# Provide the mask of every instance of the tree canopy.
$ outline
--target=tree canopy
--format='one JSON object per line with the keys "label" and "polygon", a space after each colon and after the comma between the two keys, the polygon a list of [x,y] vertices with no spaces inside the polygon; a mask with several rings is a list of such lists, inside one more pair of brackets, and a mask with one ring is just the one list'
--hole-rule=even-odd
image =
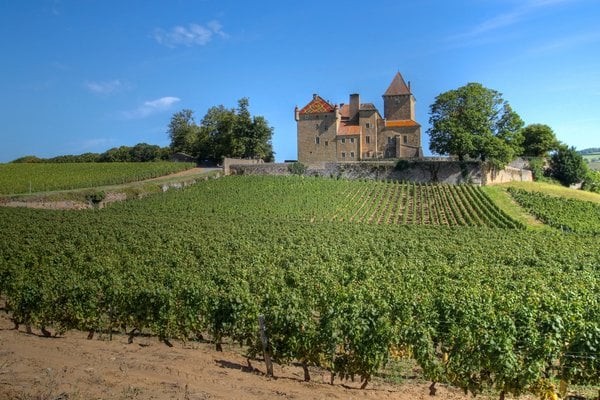
{"label": "tree canopy", "polygon": [[34,156],[25,156],[12,161],[12,163],[80,163],[103,162],[146,162],[168,160],[170,156],[170,152],[169,148],[162,148],[157,145],[152,145],[145,143],[138,143],[132,147],[128,146],[122,146],[109,149],[103,153],[93,153],[89,152],[78,155],[62,155],[50,158],[41,158]]}
{"label": "tree canopy", "polygon": [[565,186],[569,186],[573,184],[581,182],[586,179],[588,172],[588,168],[582,156],[576,151],[574,147],[568,147],[565,145],[561,145],[557,151],[552,156],[550,160],[550,166],[551,176]]}
{"label": "tree canopy", "polygon": [[533,157],[545,157],[549,152],[558,148],[559,143],[552,128],[544,124],[531,124],[522,129],[521,133],[523,137],[523,155]]}
{"label": "tree canopy", "polygon": [[249,109],[249,101],[246,97],[238,100],[238,107],[230,110],[222,105],[209,107],[199,126],[194,122],[192,110],[183,110],[174,114],[169,125],[168,133],[171,140],[171,150],[188,153],[200,160],[220,161],[225,157],[262,159],[266,161],[271,161],[275,158],[271,142],[273,131],[264,117],[251,115]]}
{"label": "tree canopy", "polygon": [[502,97],[501,93],[485,87],[478,83],[470,83],[457,89],[448,91],[437,96],[434,103],[430,107],[430,121],[431,127],[428,131],[430,138],[430,149],[433,153],[455,155],[461,161],[468,157],[490,162],[494,167],[501,168],[521,153],[522,137],[520,133],[523,123],[519,116]]}

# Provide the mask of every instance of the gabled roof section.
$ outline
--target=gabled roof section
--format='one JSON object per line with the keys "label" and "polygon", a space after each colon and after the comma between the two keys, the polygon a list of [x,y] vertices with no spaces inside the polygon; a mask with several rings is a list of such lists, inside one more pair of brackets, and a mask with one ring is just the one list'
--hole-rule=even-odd
{"label": "gabled roof section", "polygon": [[398,72],[395,76],[392,82],[386,91],[383,96],[387,96],[402,95],[411,94],[410,90],[400,73]]}
{"label": "gabled roof section", "polygon": [[337,134],[339,136],[349,135],[353,136],[360,135],[362,131],[362,128],[358,125],[354,125],[346,124],[342,122],[339,126]]}
{"label": "gabled roof section", "polygon": [[385,126],[388,127],[418,127],[421,125],[416,122],[417,121],[409,120],[386,120],[385,122]]}
{"label": "gabled roof section", "polygon": [[299,112],[299,114],[307,114],[324,113],[333,112],[335,107],[316,94],[314,94],[312,100],[303,108]]}

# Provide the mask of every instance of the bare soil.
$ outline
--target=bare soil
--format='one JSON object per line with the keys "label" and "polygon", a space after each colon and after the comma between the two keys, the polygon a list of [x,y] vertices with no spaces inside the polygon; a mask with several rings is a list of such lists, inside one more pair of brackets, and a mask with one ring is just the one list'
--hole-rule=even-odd
{"label": "bare soil", "polygon": [[377,380],[361,391],[359,382],[336,381],[333,386],[329,384],[330,377],[327,371],[311,369],[312,382],[304,382],[302,367],[274,365],[275,378],[266,377],[264,362],[252,359],[251,364],[234,348],[225,348],[225,352],[216,352],[212,344],[193,342],[185,343],[174,341],[172,349],[152,337],[136,337],[134,344],[127,344],[127,335],[114,335],[111,342],[104,337],[88,340],[85,332],[71,331],[60,337],[46,337],[15,330],[7,315],[3,311],[0,317],[0,399],[15,400],[134,399],[153,399],[157,400],[176,399],[188,400],[211,399],[384,399],[408,400],[437,398],[461,400],[470,398],[457,389],[438,384],[436,397],[429,396],[428,384],[409,381],[399,386]]}

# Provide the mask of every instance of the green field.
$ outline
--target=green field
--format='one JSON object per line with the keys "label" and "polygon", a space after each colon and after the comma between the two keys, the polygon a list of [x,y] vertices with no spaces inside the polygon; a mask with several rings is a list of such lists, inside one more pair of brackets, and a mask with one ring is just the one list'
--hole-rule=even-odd
{"label": "green field", "polygon": [[85,188],[92,188],[100,186],[128,183],[161,176],[191,168],[195,165],[191,163],[148,162],[146,163],[35,163],[0,164],[0,195],[8,195]]}
{"label": "green field", "polygon": [[[572,384],[600,385],[600,242],[597,236],[552,230],[541,232],[513,228],[520,226],[497,209],[479,188],[365,182],[293,177],[228,177],[139,200],[112,204],[103,210],[63,211],[0,208],[0,294],[6,298],[15,321],[60,332],[72,328],[106,333],[115,330],[153,334],[164,340],[175,338],[191,340],[201,334],[215,343],[232,342],[243,344],[250,356],[258,351],[257,316],[264,314],[273,358],[279,362],[318,366],[331,370],[337,378],[361,377],[365,383],[397,357],[411,358],[418,364],[424,378],[437,382],[447,382],[475,393],[490,389],[507,393],[535,392],[560,378]],[[464,223],[445,224],[442,216],[462,215]]]}
{"label": "green field", "polygon": [[581,156],[590,163],[588,163],[589,168],[593,170],[600,171],[600,153],[593,153],[591,154],[587,154]]}

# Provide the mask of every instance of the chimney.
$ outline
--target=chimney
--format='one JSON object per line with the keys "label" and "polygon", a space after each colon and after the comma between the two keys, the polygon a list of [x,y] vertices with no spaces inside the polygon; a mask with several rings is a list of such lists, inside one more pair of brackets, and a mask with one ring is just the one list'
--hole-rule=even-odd
{"label": "chimney", "polygon": [[300,117],[299,119],[299,109],[297,105],[294,110],[295,120],[298,121],[299,121]]}
{"label": "chimney", "polygon": [[351,120],[356,117],[358,113],[360,105],[360,98],[359,94],[351,94],[350,96],[349,111],[349,119]]}

